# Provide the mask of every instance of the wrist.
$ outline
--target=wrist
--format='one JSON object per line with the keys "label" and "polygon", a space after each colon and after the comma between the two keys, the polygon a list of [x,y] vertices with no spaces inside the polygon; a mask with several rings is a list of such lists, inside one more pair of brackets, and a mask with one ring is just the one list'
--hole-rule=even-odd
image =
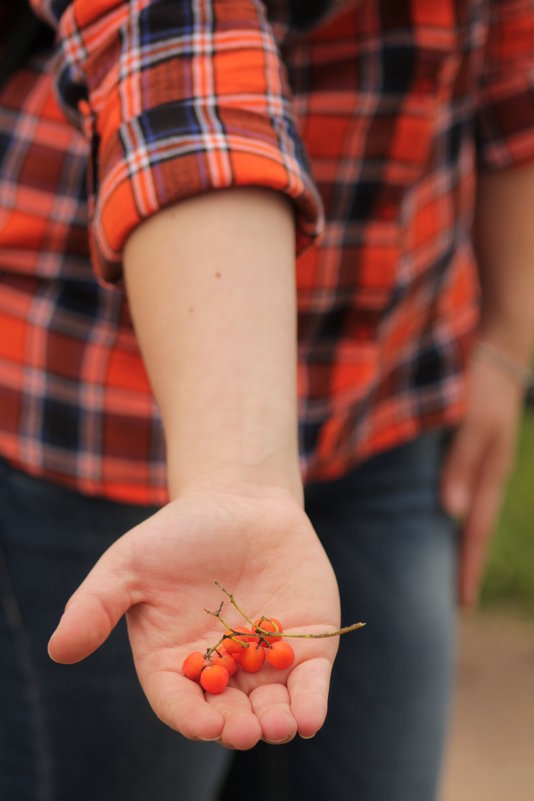
{"label": "wrist", "polygon": [[511,355],[501,346],[485,339],[479,338],[475,345],[473,355],[475,359],[481,360],[491,365],[519,388],[525,392],[533,385],[533,373],[529,365],[516,359],[516,357]]}
{"label": "wrist", "polygon": [[229,464],[221,464],[206,466],[195,471],[188,471],[168,469],[168,485],[170,499],[199,494],[220,494],[238,496],[245,498],[257,498],[279,500],[290,500],[302,508],[304,503],[302,482],[299,469],[282,469],[273,465]]}
{"label": "wrist", "polygon": [[531,311],[527,308],[519,308],[517,304],[514,308],[489,309],[489,302],[484,302],[481,311],[481,320],[477,338],[490,344],[501,351],[518,364],[529,366],[531,361],[534,341],[534,310]]}
{"label": "wrist", "polygon": [[241,486],[254,489],[277,488],[289,493],[302,504],[302,484],[299,461],[297,429],[297,404],[293,380],[286,382],[286,393],[280,387],[277,393],[266,392],[264,397],[248,388],[240,392],[235,381],[226,390],[226,398],[220,393],[218,398],[202,405],[210,411],[202,414],[186,401],[178,406],[182,413],[165,422],[167,449],[167,481],[171,497],[176,497],[191,489],[217,487],[226,490]]}

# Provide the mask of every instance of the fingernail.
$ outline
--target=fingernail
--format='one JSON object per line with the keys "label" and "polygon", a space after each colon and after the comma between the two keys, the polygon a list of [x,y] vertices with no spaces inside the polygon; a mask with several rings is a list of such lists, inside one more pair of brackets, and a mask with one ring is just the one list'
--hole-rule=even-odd
{"label": "fingernail", "polygon": [[291,741],[294,737],[294,735],[290,735],[280,740],[266,739],[265,738],[265,742],[272,745],[281,745]]}

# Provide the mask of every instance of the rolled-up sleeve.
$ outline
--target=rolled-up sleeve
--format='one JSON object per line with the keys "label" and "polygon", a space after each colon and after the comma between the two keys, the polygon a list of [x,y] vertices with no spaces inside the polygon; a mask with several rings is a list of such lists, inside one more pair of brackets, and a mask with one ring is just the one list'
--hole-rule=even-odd
{"label": "rolled-up sleeve", "polygon": [[495,169],[514,166],[534,159],[534,0],[488,0],[487,36],[484,61],[479,88],[476,128],[479,166],[483,169]]}
{"label": "rolled-up sleeve", "polygon": [[295,204],[298,251],[314,240],[323,225],[319,198],[309,172],[305,153],[296,131],[285,72],[263,4],[257,0],[87,0],[34,2],[49,19],[56,17],[62,56],[58,66],[58,90],[64,104],[77,116],[91,144],[89,187],[91,215],[91,244],[95,270],[102,279],[114,281],[121,276],[122,247],[133,228],[160,209],[202,192],[237,186],[263,186],[286,194]]}

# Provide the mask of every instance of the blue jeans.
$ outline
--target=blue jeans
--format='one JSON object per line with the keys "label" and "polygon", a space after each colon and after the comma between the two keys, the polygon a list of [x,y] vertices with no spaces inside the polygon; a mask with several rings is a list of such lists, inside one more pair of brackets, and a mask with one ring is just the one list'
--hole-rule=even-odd
{"label": "blue jeans", "polygon": [[452,680],[456,607],[456,571],[457,539],[454,525],[440,508],[437,490],[445,439],[442,434],[433,433],[376,457],[338,481],[310,485],[306,492],[307,511],[334,567],[340,587],[343,624],[366,620],[366,628],[341,638],[334,669],[326,724],[313,740],[297,739],[285,746],[259,745],[250,752],[236,754],[221,801],[269,801],[421,801],[431,801],[435,798],[446,729]]}
{"label": "blue jeans", "polygon": [[76,666],[55,665],[47,656],[47,641],[58,621],[68,598],[112,540],[156,510],[88,498],[13,470],[0,459],[0,800],[9,801],[212,801],[229,756],[218,744],[193,743],[168,729],[154,716],[139,686],[131,658],[124,621],[115,629],[105,646]]}
{"label": "blue jeans", "polygon": [[[445,730],[451,682],[455,610],[456,537],[451,522],[440,510],[436,490],[444,438],[434,433],[371,460],[340,480],[309,486],[305,495],[308,512],[334,565],[341,589],[343,622],[365,619],[368,627],[342,639],[335,666],[327,723],[315,739],[277,747],[264,745],[237,755],[220,800],[240,801],[254,792],[255,801],[311,801],[333,797],[338,801],[429,801],[434,798]],[[17,801],[213,801],[230,755],[217,745],[190,743],[158,722],[145,701],[134,672],[124,625],[118,627],[105,646],[79,665],[64,667],[50,662],[45,646],[67,599],[103,551],[115,538],[155,510],[82,497],[71,491],[21,474],[0,462],[0,799]]]}

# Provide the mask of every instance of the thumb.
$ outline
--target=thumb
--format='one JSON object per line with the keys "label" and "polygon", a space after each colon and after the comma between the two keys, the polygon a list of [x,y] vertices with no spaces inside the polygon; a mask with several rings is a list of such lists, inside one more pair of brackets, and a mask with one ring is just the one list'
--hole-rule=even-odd
{"label": "thumb", "polygon": [[443,465],[441,479],[441,500],[445,509],[452,517],[462,519],[468,514],[476,487],[481,462],[485,445],[485,439],[467,419],[456,431],[451,442]]}
{"label": "thumb", "polygon": [[121,617],[133,604],[133,583],[130,579],[131,574],[128,568],[127,550],[123,537],[115,543],[104,553],[83,582],[69,600],[57,627],[50,639],[48,646],[48,653],[52,660],[65,664],[75,663],[85,658],[103,644]]}

